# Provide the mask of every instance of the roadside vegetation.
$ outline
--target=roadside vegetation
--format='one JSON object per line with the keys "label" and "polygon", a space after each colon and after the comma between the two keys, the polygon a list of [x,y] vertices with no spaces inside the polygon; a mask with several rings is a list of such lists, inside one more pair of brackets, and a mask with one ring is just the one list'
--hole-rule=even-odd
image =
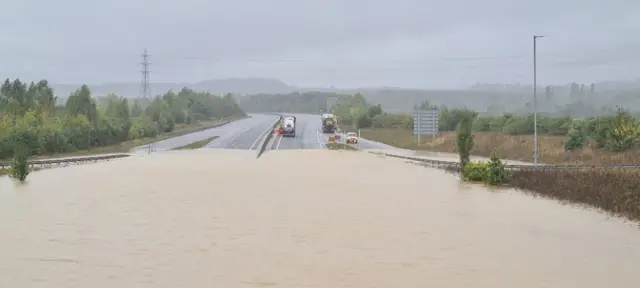
{"label": "roadside vegetation", "polygon": [[[16,169],[25,172],[20,167],[21,163],[31,157],[82,155],[97,153],[122,152],[136,146],[209,128],[231,120],[247,116],[240,108],[232,95],[218,96],[207,93],[196,92],[185,88],[177,93],[169,91],[152,99],[138,99],[133,101],[113,94],[94,98],[87,86],[83,85],[73,93],[61,104],[46,80],[42,80],[36,83],[26,83],[19,80],[6,79],[0,89],[0,160],[5,162],[14,161]],[[17,179],[23,177],[16,174]]]}
{"label": "roadside vegetation", "polygon": [[329,143],[327,144],[327,148],[330,150],[343,150],[352,151],[356,151],[359,150],[351,145],[346,145],[343,143],[339,143],[335,142],[337,143]]}
{"label": "roadside vegetation", "polygon": [[[405,149],[455,153],[456,136],[453,131],[457,122],[466,117],[473,118],[473,130],[476,143],[470,154],[489,157],[494,150],[507,159],[532,162],[534,145],[533,132],[533,115],[518,116],[507,114],[500,116],[479,116],[476,112],[462,109],[442,109],[440,113],[439,129],[441,133],[437,138],[422,137],[420,144],[412,133],[412,119],[410,115],[387,115],[392,121],[374,121],[374,125],[361,130],[362,137]],[[612,115],[575,119],[568,117],[538,117],[538,124],[540,161],[544,163],[557,164],[591,164],[595,165],[614,164],[640,164],[640,120],[619,107]]]}

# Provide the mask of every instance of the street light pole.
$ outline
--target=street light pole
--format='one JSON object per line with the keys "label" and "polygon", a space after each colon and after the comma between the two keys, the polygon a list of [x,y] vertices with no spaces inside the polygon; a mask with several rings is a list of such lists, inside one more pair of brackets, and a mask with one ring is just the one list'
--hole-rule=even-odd
{"label": "street light pole", "polygon": [[536,44],[538,38],[541,38],[545,36],[533,35],[533,95],[533,99],[534,121],[534,166],[538,166],[538,153],[539,155],[538,146],[537,120],[537,77]]}

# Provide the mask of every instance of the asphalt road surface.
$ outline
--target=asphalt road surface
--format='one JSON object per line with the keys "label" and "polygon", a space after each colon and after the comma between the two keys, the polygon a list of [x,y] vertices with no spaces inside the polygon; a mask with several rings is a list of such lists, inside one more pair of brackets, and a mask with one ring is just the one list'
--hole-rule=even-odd
{"label": "asphalt road surface", "polygon": [[[151,144],[154,151],[166,151],[183,146],[215,136],[219,137],[212,142],[204,147],[211,148],[249,149],[254,149],[259,143],[258,139],[279,117],[274,115],[254,114],[249,114],[250,118],[240,120],[221,126],[177,137],[157,142]],[[147,145],[135,148],[136,151],[146,151]]]}
{"label": "asphalt road surface", "polygon": [[[302,149],[317,149],[324,148],[330,135],[322,133],[320,115],[298,114],[285,114],[295,116],[297,119],[297,133],[295,137],[277,137],[274,141],[273,150]],[[397,148],[381,143],[367,140],[365,139],[360,139],[359,149],[397,149]],[[343,133],[341,137],[345,137]]]}
{"label": "asphalt road surface", "polygon": [[[271,133],[271,127],[278,120],[279,116],[275,115],[257,114],[250,114],[251,118],[239,120],[226,125],[157,142],[152,144],[152,149],[157,152],[169,150],[183,146],[215,136],[219,136],[215,140],[204,147],[206,148],[237,149],[246,150],[254,150],[258,148],[267,133]],[[297,120],[297,132],[295,137],[274,137],[272,147],[273,150],[307,149],[323,149],[328,141],[329,134],[322,133],[321,128],[320,115],[300,114],[283,114],[288,115],[296,116]],[[365,140],[361,140],[360,149],[397,149],[391,146],[376,142]],[[139,152],[146,152],[148,145],[135,148]]]}
{"label": "asphalt road surface", "polygon": [[316,115],[300,114],[285,114],[288,115],[296,116],[296,133],[295,137],[276,137],[275,142],[274,149],[278,150],[283,149],[320,149],[324,148],[327,141],[326,137],[321,133],[320,129],[321,127],[320,116]]}

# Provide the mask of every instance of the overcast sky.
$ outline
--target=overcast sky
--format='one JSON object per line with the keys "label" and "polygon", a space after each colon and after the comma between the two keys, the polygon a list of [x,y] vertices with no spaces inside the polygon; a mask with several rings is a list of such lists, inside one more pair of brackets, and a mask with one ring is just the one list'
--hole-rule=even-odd
{"label": "overcast sky", "polygon": [[340,87],[389,86],[442,88],[467,86],[477,82],[532,83],[532,34],[547,35],[538,44],[538,78],[540,83],[547,84],[640,78],[640,1],[628,0],[466,0],[233,0],[116,0],[100,1],[78,0],[3,0],[0,6],[0,77],[19,77],[30,80],[46,78],[55,83],[97,83],[140,80],[140,55],[145,47],[149,49],[153,82],[192,82],[215,78],[244,77],[261,77],[276,78],[297,86],[335,86]]}

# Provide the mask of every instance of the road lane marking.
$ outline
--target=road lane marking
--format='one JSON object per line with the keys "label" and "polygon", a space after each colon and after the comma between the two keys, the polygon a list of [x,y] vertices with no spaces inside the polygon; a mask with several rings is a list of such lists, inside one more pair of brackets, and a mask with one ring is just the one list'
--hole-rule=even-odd
{"label": "road lane marking", "polygon": [[321,139],[320,134],[321,136],[319,128],[317,131],[316,129],[316,134],[318,142],[319,143],[321,148],[325,148],[325,146],[322,140]]}
{"label": "road lane marking", "polygon": [[254,150],[254,148],[258,148],[253,146],[257,146],[257,145],[260,139],[262,139],[266,134],[267,133],[272,130],[273,126],[273,124],[269,126],[268,126],[266,130],[264,130],[252,144],[249,148],[249,150]]}
{"label": "road lane marking", "polygon": [[283,137],[281,136],[279,136],[279,139],[276,146],[275,150],[279,150],[280,145]]}

